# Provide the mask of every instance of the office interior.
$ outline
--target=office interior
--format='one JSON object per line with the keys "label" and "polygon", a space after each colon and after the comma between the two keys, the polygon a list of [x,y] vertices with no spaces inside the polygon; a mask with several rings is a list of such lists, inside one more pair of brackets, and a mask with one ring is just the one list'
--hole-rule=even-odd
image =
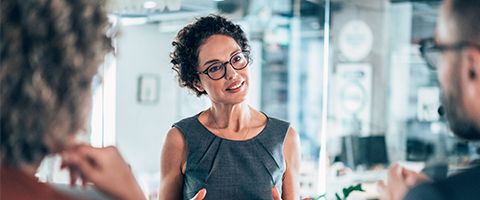
{"label": "office interior", "polygon": [[[299,134],[301,141],[301,197],[313,197],[326,194],[329,199],[346,187],[361,183],[365,192],[352,192],[352,199],[377,199],[376,181],[385,179],[388,166],[396,161],[415,170],[422,170],[433,177],[442,177],[466,166],[480,156],[480,144],[461,140],[453,136],[443,118],[438,112],[440,91],[436,73],[428,68],[419,51],[419,40],[433,36],[440,0],[178,0],[112,0],[109,6],[109,16],[112,23],[111,32],[115,33],[115,53],[107,56],[94,85],[93,107],[88,130],[77,139],[98,147],[115,145],[125,157],[146,195],[151,199],[157,199],[160,179],[160,152],[167,132],[175,122],[198,113],[210,106],[207,97],[198,98],[186,89],[179,87],[169,57],[176,32],[196,18],[213,13],[221,14],[241,25],[247,34],[252,50],[253,61],[249,67],[251,79],[248,100],[251,106],[273,117],[289,121]],[[55,183],[68,183],[68,173],[59,169],[60,161],[58,157],[50,157],[43,162],[37,174],[40,180]]]}

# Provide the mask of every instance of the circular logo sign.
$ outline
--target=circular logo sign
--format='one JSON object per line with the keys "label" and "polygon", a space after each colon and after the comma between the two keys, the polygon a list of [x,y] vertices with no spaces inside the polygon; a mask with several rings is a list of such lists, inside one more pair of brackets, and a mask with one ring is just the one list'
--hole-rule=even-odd
{"label": "circular logo sign", "polygon": [[340,51],[348,60],[353,61],[359,61],[363,59],[368,56],[372,49],[373,43],[373,35],[372,31],[368,25],[364,22],[359,20],[354,20],[345,24],[345,26],[341,29],[339,37],[339,47]]}

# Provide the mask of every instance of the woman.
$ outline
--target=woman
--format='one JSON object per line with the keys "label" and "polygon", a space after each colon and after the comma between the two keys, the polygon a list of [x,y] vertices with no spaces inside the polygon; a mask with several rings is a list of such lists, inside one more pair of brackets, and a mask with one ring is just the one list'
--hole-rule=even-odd
{"label": "woman", "polygon": [[174,124],[167,134],[166,141],[162,149],[160,199],[189,199],[204,187],[207,191],[205,199],[272,199],[272,187],[281,192],[282,199],[298,199],[299,139],[293,128],[286,122],[270,117],[250,107],[246,101],[247,93],[250,83],[248,69],[250,62],[250,48],[243,30],[238,26],[220,16],[210,15],[202,18],[180,30],[173,44],[174,50],[171,55],[173,68],[178,74],[180,85],[194,91],[198,96],[207,95],[212,103],[210,108],[192,117],[184,119]]}
{"label": "woman", "polygon": [[43,158],[69,149],[70,155],[64,162],[65,166],[76,169],[74,174],[80,173],[84,181],[93,182],[97,188],[115,199],[135,200],[146,199],[128,166],[115,148],[95,148],[85,145],[75,146],[73,142],[76,134],[82,131],[86,125],[92,94],[92,81],[105,55],[112,50],[111,40],[104,34],[108,27],[108,21],[104,1],[76,0],[57,1],[53,0],[31,1],[3,0],[0,4],[0,79],[0,175],[0,199],[28,200],[33,199],[71,200],[76,198],[57,190],[49,184],[39,182],[34,175]]}

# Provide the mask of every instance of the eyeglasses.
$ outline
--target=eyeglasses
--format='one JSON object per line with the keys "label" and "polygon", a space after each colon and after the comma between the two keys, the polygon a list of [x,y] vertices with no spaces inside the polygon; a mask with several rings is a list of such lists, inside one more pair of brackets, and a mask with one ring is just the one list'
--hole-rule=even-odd
{"label": "eyeglasses", "polygon": [[251,61],[251,59],[248,52],[238,52],[231,57],[228,62],[216,62],[210,65],[208,68],[201,72],[196,72],[199,74],[205,74],[209,76],[212,80],[218,80],[226,76],[227,69],[226,71],[227,64],[229,64],[236,70],[241,70],[248,66],[248,65]]}
{"label": "eyeglasses", "polygon": [[422,56],[426,62],[428,67],[433,70],[437,70],[438,66],[439,66],[439,62],[441,55],[444,51],[458,51],[462,50],[467,47],[472,47],[480,49],[480,46],[478,45],[467,42],[460,42],[455,44],[449,45],[436,44],[433,38],[428,38],[420,41],[420,51]]}

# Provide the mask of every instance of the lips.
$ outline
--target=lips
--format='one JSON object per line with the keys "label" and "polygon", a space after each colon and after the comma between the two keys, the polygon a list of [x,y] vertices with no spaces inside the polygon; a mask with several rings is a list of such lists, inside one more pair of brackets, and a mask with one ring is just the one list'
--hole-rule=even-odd
{"label": "lips", "polygon": [[236,90],[240,88],[244,85],[245,81],[240,81],[242,82],[235,82],[229,85],[229,87],[225,90],[229,91],[233,91]]}

